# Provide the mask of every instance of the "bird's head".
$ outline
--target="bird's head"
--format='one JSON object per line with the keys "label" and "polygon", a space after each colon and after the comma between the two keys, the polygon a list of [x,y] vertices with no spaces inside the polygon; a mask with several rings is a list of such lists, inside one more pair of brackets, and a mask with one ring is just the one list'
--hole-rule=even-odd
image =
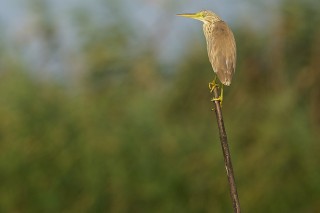
{"label": "bird's head", "polygon": [[190,18],[196,19],[201,21],[205,23],[213,23],[217,21],[221,21],[220,17],[211,11],[207,10],[202,10],[202,11],[195,13],[191,13],[177,14],[177,16],[180,16]]}

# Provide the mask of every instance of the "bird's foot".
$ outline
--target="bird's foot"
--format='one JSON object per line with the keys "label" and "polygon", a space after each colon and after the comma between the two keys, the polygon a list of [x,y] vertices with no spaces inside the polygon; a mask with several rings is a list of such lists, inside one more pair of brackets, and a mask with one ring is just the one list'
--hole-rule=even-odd
{"label": "bird's foot", "polygon": [[[211,100],[212,102],[219,101],[220,105],[220,106],[222,109],[223,97],[221,94],[218,98],[212,98]],[[215,110],[215,108],[211,109],[214,110]]]}
{"label": "bird's foot", "polygon": [[217,86],[218,89],[219,88],[219,84],[216,83],[216,76],[212,82],[209,82],[209,86],[208,84],[210,92],[211,94]]}
{"label": "bird's foot", "polygon": [[[213,97],[211,100],[212,102],[219,101],[220,103],[220,107],[222,107],[223,99],[223,86],[222,84],[220,91],[220,96],[216,98],[217,97]],[[220,85],[216,84],[215,79],[214,81],[209,83],[209,87],[211,94],[216,87],[219,88],[219,86]],[[214,110],[215,110],[215,108],[211,109]]]}

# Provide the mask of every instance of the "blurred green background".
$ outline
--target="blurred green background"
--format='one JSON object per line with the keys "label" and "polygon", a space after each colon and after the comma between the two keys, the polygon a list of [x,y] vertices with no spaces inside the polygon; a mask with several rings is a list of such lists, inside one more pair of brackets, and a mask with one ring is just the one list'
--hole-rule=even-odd
{"label": "blurred green background", "polygon": [[236,37],[238,49],[237,70],[231,87],[226,88],[223,109],[241,205],[244,212],[320,212],[320,70],[320,1],[277,0],[269,4],[262,1],[184,1],[146,0],[124,1],[101,0],[89,1],[1,0],[0,69],[0,212],[115,212],[232,212],[232,208],[217,127],[207,84],[214,76],[207,57],[205,42],[200,22],[176,17],[176,13],[197,11],[204,8],[214,10],[229,23]]}

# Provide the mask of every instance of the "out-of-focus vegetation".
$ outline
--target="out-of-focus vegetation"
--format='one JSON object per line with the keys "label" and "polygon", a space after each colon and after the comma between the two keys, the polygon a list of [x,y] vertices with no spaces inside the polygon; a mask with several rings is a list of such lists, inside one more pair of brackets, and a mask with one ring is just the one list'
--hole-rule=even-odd
{"label": "out-of-focus vegetation", "polygon": [[[231,204],[215,118],[212,112],[207,84],[213,76],[204,47],[190,42],[191,51],[174,67],[165,67],[159,63],[152,45],[148,41],[140,45],[140,49],[130,49],[130,40],[140,31],[124,24],[128,17],[118,14],[120,21],[103,26],[94,24],[90,17],[80,12],[73,14],[80,43],[77,50],[62,53],[54,18],[45,12],[46,4],[37,13],[40,17],[36,34],[42,43],[41,61],[35,66],[26,63],[22,56],[25,43],[7,44],[2,39],[0,47],[1,56],[0,65],[0,212],[231,212]],[[285,0],[280,5],[283,9],[279,20],[271,27],[265,26],[267,33],[258,33],[245,26],[234,30],[238,45],[238,61],[237,72],[232,86],[226,89],[223,109],[233,160],[240,200],[244,212],[320,212],[320,83],[320,7],[317,1],[306,2]],[[47,72],[33,71],[32,67],[39,68],[57,57],[63,58],[62,68],[67,71],[48,76]]]}

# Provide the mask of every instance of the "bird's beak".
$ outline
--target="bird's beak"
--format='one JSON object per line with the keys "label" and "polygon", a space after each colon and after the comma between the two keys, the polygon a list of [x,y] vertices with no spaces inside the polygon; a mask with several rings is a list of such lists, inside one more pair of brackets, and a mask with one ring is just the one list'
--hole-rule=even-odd
{"label": "bird's beak", "polygon": [[179,16],[189,18],[201,20],[202,18],[201,14],[197,13],[185,13],[183,14],[177,14],[177,16]]}

